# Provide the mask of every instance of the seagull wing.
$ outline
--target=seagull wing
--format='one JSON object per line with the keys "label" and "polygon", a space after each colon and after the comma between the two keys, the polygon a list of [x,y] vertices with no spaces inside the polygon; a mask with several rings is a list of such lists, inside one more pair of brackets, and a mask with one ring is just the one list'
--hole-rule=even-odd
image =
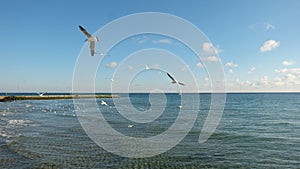
{"label": "seagull wing", "polygon": [[88,37],[91,37],[91,33],[90,35],[83,27],[79,25],[80,30]]}
{"label": "seagull wing", "polygon": [[90,48],[91,56],[94,56],[95,50],[94,52],[95,46],[95,42],[93,41],[91,42],[90,43]]}
{"label": "seagull wing", "polygon": [[185,86],[185,84],[180,82],[177,83],[184,86]]}
{"label": "seagull wing", "polygon": [[171,82],[175,82],[176,84],[176,80],[168,73],[167,72],[168,77],[173,81]]}

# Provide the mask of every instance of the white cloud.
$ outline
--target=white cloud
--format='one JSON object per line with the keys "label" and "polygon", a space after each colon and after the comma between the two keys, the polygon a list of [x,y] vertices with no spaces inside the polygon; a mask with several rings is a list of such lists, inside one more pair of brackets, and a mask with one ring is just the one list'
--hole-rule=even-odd
{"label": "white cloud", "polygon": [[181,71],[185,71],[188,70],[189,66],[187,65],[186,65],[182,67],[181,70]]}
{"label": "white cloud", "polygon": [[131,39],[137,42],[137,43],[142,44],[148,41],[149,40],[151,39],[147,36],[145,35],[141,36],[136,36]]}
{"label": "white cloud", "polygon": [[261,23],[257,22],[258,23],[251,24],[247,27],[250,29],[251,29],[251,30],[264,28],[265,31],[267,31],[275,29],[275,25],[274,25],[270,22]]}
{"label": "white cloud", "polygon": [[267,31],[273,29],[275,29],[275,26],[272,24],[268,22],[266,23],[265,24],[265,30]]}
{"label": "white cloud", "polygon": [[105,66],[109,68],[115,68],[117,66],[117,62],[113,62],[115,61],[112,62],[105,65]]}
{"label": "white cloud", "polygon": [[232,62],[228,62],[224,65],[227,67],[238,67],[238,64],[236,64]]}
{"label": "white cloud", "polygon": [[216,47],[214,47],[212,43],[208,42],[206,42],[202,44],[202,49],[205,54],[217,54],[222,52],[222,50],[220,48]]}
{"label": "white cloud", "polygon": [[284,71],[289,69],[275,69],[274,71],[277,73],[286,73]]}
{"label": "white cloud", "polygon": [[228,71],[231,75],[232,74],[234,73],[233,69],[229,69]]}
{"label": "white cloud", "polygon": [[204,65],[200,62],[199,62],[195,65],[198,67],[202,68],[203,66]]}
{"label": "white cloud", "polygon": [[255,84],[247,80],[248,81],[242,81],[238,79],[235,80],[236,84],[238,84],[238,86],[242,87],[246,87],[255,86]]}
{"label": "white cloud", "polygon": [[129,65],[128,68],[129,70],[133,70],[135,68],[133,66]]}
{"label": "white cloud", "polygon": [[265,42],[264,42],[263,46],[260,47],[260,51],[263,52],[265,52],[273,50],[275,48],[279,47],[280,43],[281,42],[273,40],[269,40]]}
{"label": "white cloud", "polygon": [[[288,88],[294,89],[294,90],[299,91],[299,86],[300,84],[299,77],[297,81],[297,79],[291,79],[287,77],[282,77],[280,81],[275,81],[274,84],[275,85],[278,87],[284,87],[285,89]],[[279,77],[278,79],[280,79]],[[298,90],[297,89],[298,87]]]}
{"label": "white cloud", "polygon": [[292,86],[294,85],[299,86],[300,82],[300,68],[296,68],[288,69],[284,68],[286,69],[276,69],[275,72],[278,73],[278,76],[275,81],[276,84],[284,84],[284,86]]}
{"label": "white cloud", "polygon": [[287,66],[295,65],[293,64],[296,62],[292,61],[284,61],[283,60],[282,65]]}
{"label": "white cloud", "polygon": [[219,61],[218,57],[214,56],[207,56],[209,57],[205,57],[204,56],[203,61],[210,62],[218,62]]}
{"label": "white cloud", "polygon": [[204,52],[210,52],[212,49],[214,52],[214,48],[212,44],[213,43],[206,42],[204,44],[203,42],[202,49]]}
{"label": "white cloud", "polygon": [[157,69],[159,68],[159,64],[155,64],[151,67]]}
{"label": "white cloud", "polygon": [[281,87],[286,85],[284,80],[282,78],[278,77],[277,76],[274,80],[274,82],[273,82],[275,86]]}
{"label": "white cloud", "polygon": [[300,91],[300,68],[296,68],[288,69],[284,68],[286,69],[275,69],[276,75],[274,78],[270,78],[270,76],[264,76],[258,79],[247,80],[243,80],[237,79],[234,81],[232,81],[236,83],[228,83],[229,89],[239,91]]}
{"label": "white cloud", "polygon": [[264,76],[261,78],[261,82],[268,82],[269,79],[268,76]]}
{"label": "white cloud", "polygon": [[154,43],[167,44],[171,44],[172,42],[172,40],[167,38],[163,39],[162,39],[155,41],[152,42]]}
{"label": "white cloud", "polygon": [[288,81],[294,81],[298,78],[297,77],[295,74],[289,73],[290,74],[286,74],[286,76],[285,76]]}
{"label": "white cloud", "polygon": [[248,71],[248,74],[250,74],[257,69],[254,67],[250,67]]}
{"label": "white cloud", "polygon": [[275,72],[278,73],[291,73],[295,74],[300,75],[300,68],[293,68],[289,69],[285,68],[286,69],[275,69]]}
{"label": "white cloud", "polygon": [[260,84],[261,84],[265,87],[269,87],[271,85],[269,79],[269,77],[267,76],[263,76],[260,80]]}

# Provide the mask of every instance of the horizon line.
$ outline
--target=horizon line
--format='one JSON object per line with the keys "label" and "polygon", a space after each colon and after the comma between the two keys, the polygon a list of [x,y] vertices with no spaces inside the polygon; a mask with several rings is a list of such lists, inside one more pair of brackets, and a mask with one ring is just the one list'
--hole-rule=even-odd
{"label": "horizon line", "polygon": [[[193,94],[197,93],[202,94],[231,94],[246,93],[244,94],[250,93],[248,94],[254,93],[252,94],[259,93],[300,93],[300,91],[229,91],[223,92],[215,91],[217,92],[205,91],[199,91],[197,92],[182,92],[182,94]],[[73,94],[71,93],[78,94],[95,94],[99,93],[108,94],[143,94],[143,93],[147,94],[151,93],[158,94],[163,94],[160,92],[144,92],[140,91],[128,92],[111,92],[103,91],[89,92],[85,91],[81,92],[63,91],[50,91],[46,93],[49,94],[62,93],[66,93]],[[35,91],[10,91],[8,92],[0,92],[0,95],[6,94],[19,93],[38,93]],[[162,93],[171,94],[178,94],[178,92],[173,92],[167,91]]]}

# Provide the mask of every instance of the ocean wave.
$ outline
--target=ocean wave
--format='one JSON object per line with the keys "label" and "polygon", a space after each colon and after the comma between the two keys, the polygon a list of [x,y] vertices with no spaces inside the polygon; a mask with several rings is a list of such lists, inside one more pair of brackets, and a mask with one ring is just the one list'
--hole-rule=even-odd
{"label": "ocean wave", "polygon": [[259,125],[264,126],[269,126],[278,127],[283,126],[281,127],[286,127],[291,126],[289,127],[296,126],[294,122],[292,121],[271,121],[269,122],[264,122]]}
{"label": "ocean wave", "polygon": [[0,126],[6,125],[8,123],[6,121],[0,118]]}
{"label": "ocean wave", "polygon": [[1,111],[0,114],[0,116],[6,117],[7,116],[11,116],[17,113],[9,111]]}
{"label": "ocean wave", "polygon": [[5,138],[6,142],[10,142],[15,138],[21,136],[22,134],[16,131],[16,128],[22,128],[26,126],[33,125],[34,123],[33,121],[24,119],[4,119],[4,120],[2,119],[3,123],[4,122],[6,123],[0,127],[0,137]]}
{"label": "ocean wave", "polygon": [[[21,136],[16,139],[13,140],[8,143],[7,144],[12,151],[22,156],[30,159],[34,159],[39,158],[41,157],[38,152],[34,151],[33,147],[28,144],[28,142],[29,138],[25,136]],[[31,147],[28,147],[29,146]]]}
{"label": "ocean wave", "polygon": [[11,142],[11,141],[13,138],[21,136],[21,134],[18,134],[13,131],[12,131],[5,129],[1,129],[0,127],[0,137],[4,138],[7,143]]}
{"label": "ocean wave", "polygon": [[64,113],[66,112],[62,113],[58,113],[57,112],[53,113],[57,116],[68,117],[76,117],[76,114],[74,113]]}
{"label": "ocean wave", "polygon": [[12,119],[14,120],[9,120],[8,123],[8,125],[21,126],[26,126],[34,123],[34,122],[30,120],[16,119]]}
{"label": "ocean wave", "polygon": [[0,130],[0,137],[8,138],[7,137],[9,136],[8,133],[7,133],[4,131]]}

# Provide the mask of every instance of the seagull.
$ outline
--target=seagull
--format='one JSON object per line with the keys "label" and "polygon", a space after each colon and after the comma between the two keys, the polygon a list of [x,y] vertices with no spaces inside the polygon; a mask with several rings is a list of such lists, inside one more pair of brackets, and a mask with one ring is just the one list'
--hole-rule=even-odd
{"label": "seagull", "polygon": [[108,104],[104,101],[102,99],[101,104],[101,105],[106,106],[108,106]]}
{"label": "seagull", "polygon": [[167,74],[170,79],[171,79],[173,84],[179,84],[185,86],[185,84],[180,82],[179,82],[168,73]]}
{"label": "seagull", "polygon": [[130,124],[129,123],[128,128],[131,128],[135,126],[131,124]]}
{"label": "seagull", "polygon": [[36,93],[40,96],[42,96],[48,92],[44,92],[42,93],[40,92]]}
{"label": "seagull", "polygon": [[88,37],[85,41],[91,42],[90,43],[90,48],[91,56],[94,56],[95,52],[95,42],[98,42],[99,41],[98,37],[94,36],[93,36],[89,33],[81,26],[79,25],[80,30]]}
{"label": "seagull", "polygon": [[112,83],[116,80],[112,78],[110,78],[106,77],[108,78],[104,78],[110,80]]}
{"label": "seagull", "polygon": [[145,70],[149,70],[150,69],[147,64],[145,67]]}

